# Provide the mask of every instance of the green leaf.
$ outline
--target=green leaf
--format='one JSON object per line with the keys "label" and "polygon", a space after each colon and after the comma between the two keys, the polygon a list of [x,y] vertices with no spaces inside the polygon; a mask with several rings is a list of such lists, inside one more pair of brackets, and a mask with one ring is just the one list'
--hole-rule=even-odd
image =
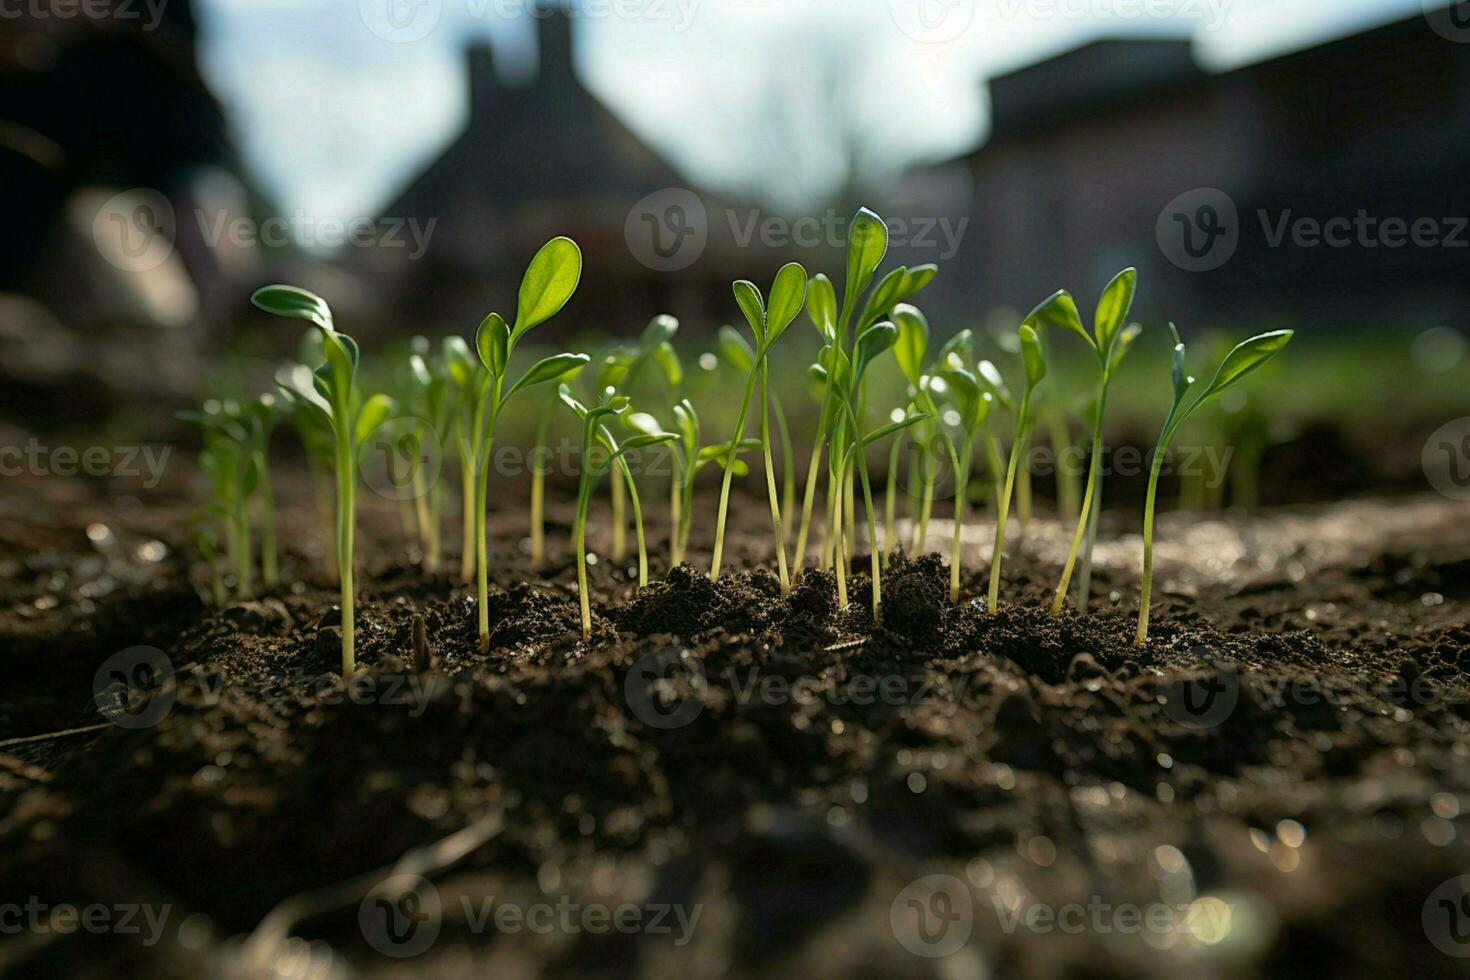
{"label": "green leaf", "polygon": [[289,285],[277,284],[259,288],[252,294],[251,302],[263,311],[284,317],[309,320],[326,332],[334,331],[332,314],[325,300],[310,291]]}
{"label": "green leaf", "polygon": [[721,327],[718,332],[717,343],[720,357],[743,374],[748,375],[753,368],[755,361],[755,352],[741,334],[733,328],[727,325]]}
{"label": "green leaf", "polygon": [[1046,374],[1045,358],[1038,334],[1029,324],[1023,323],[1019,330],[1021,345],[1021,351],[1028,387],[1033,388],[1043,380]]}
{"label": "green leaf", "polygon": [[669,389],[675,390],[681,385],[683,378],[683,368],[675,347],[670,341],[663,341],[653,349],[652,356],[654,361],[659,368]]}
{"label": "green leaf", "polygon": [[838,313],[834,288],[830,279],[824,274],[819,273],[811,279],[806,296],[806,308],[809,317],[827,343],[833,342],[836,332],[836,324]]}
{"label": "green leaf", "polygon": [[588,415],[588,408],[574,396],[570,388],[567,384],[564,383],[559,386],[558,393],[560,400],[570,408],[581,418],[585,420]]}
{"label": "green leaf", "polygon": [[1295,333],[1291,330],[1278,330],[1254,336],[1236,346],[1222,361],[1214,377],[1202,395],[1201,400],[1217,395],[1265,363],[1285,348]]}
{"label": "green leaf", "polygon": [[647,433],[658,433],[663,431],[661,425],[653,415],[645,412],[636,412],[623,416],[623,424],[636,432]]}
{"label": "green leaf", "polygon": [[906,299],[914,295],[928,286],[937,275],[939,268],[936,264],[931,263],[908,268],[902,298]]}
{"label": "green leaf", "polygon": [[843,308],[850,315],[858,297],[867,289],[878,266],[886,254],[888,243],[888,231],[883,219],[867,208],[861,208],[854,217],[849,227],[845,289]]}
{"label": "green leaf", "polygon": [[480,324],[476,333],[475,344],[481,362],[491,375],[498,378],[504,376],[508,362],[511,333],[510,328],[499,314],[492,312]]}
{"label": "green leaf", "polygon": [[764,341],[766,330],[766,313],[764,301],[758,288],[752,282],[740,280],[733,283],[732,288],[735,298],[754,334],[758,344]]}
{"label": "green leaf", "polygon": [[673,433],[658,431],[652,432],[639,433],[631,436],[620,445],[619,455],[635,449],[645,448],[653,445],[668,444],[677,441],[678,436]]}
{"label": "green leaf", "polygon": [[354,444],[360,447],[370,435],[390,418],[396,409],[396,404],[392,398],[382,393],[374,395],[365,401],[359,411],[353,428]]}
{"label": "green leaf", "polygon": [[779,270],[772,283],[769,303],[765,318],[766,324],[764,346],[768,349],[801,312],[807,291],[807,278],[805,270],[799,263],[792,262],[785,265]]}
{"label": "green leaf", "polygon": [[893,321],[897,329],[897,337],[894,344],[894,356],[901,370],[910,383],[917,385],[924,369],[930,332],[927,320],[918,308],[906,304],[900,304],[893,309]]}
{"label": "green leaf", "polygon": [[621,350],[605,355],[602,360],[596,377],[598,388],[615,387],[621,384],[629,373],[636,357],[631,351]]}
{"label": "green leaf", "polygon": [[960,366],[965,367],[973,361],[973,331],[967,328],[960,331],[952,337],[941,347],[937,357],[937,363],[943,367],[953,355],[960,359]]}
{"label": "green leaf", "polygon": [[676,424],[679,429],[683,445],[686,455],[691,456],[697,451],[699,431],[699,420],[692,404],[688,399],[683,399],[674,405],[672,411]]}
{"label": "green leaf", "polygon": [[873,290],[857,322],[859,331],[873,322],[886,318],[889,312],[898,301],[903,288],[907,269],[901,266],[892,270],[881,279]]}
{"label": "green leaf", "polygon": [[1135,297],[1137,281],[1137,270],[1131,267],[1125,269],[1112,279],[1103,292],[1099,301],[1094,319],[1094,329],[1096,336],[1096,347],[1105,357],[1111,353],[1113,344],[1131,309]]}
{"label": "green leaf", "polygon": [[852,376],[854,385],[861,378],[872,361],[893,346],[897,336],[897,329],[892,322],[882,321],[869,327],[858,336],[855,346],[855,353]]}
{"label": "green leaf", "polygon": [[1187,375],[1185,362],[1186,350],[1174,323],[1170,322],[1169,327],[1174,343],[1172,354],[1172,382],[1175,406],[1182,400],[1184,394],[1193,383],[1194,379]]}
{"label": "green leaf", "polygon": [[1038,305],[1023,321],[1023,327],[1028,327],[1034,332],[1048,326],[1063,329],[1074,333],[1083,339],[1094,350],[1098,350],[1098,345],[1086,331],[1081,322],[1074,300],[1066,290],[1060,290]]}
{"label": "green leaf", "polygon": [[462,337],[450,335],[443,340],[441,349],[443,359],[450,377],[456,386],[462,389],[468,389],[476,377],[476,355],[472,354],[466,341]]}
{"label": "green leaf", "polygon": [[977,366],[979,382],[986,388],[1001,405],[1009,411],[1014,411],[1014,398],[997,367],[990,360],[981,360]]}
{"label": "green leaf", "polygon": [[347,404],[359,359],[359,351],[356,342],[344,334],[333,331],[324,333],[324,350],[326,354],[326,363],[318,373],[328,384],[335,416]]}
{"label": "green leaf", "polygon": [[1137,338],[1142,332],[1142,326],[1136,323],[1128,325],[1115,338],[1108,369],[1109,373],[1115,371],[1129,352]]}
{"label": "green leaf", "polygon": [[887,424],[867,434],[861,441],[864,446],[871,444],[912,426],[929,418],[927,414],[920,413],[909,415],[898,421]]}
{"label": "green leaf", "polygon": [[590,361],[590,357],[585,354],[562,353],[542,359],[531,366],[500,399],[503,407],[513,395],[524,388],[560,379],[572,372],[579,370]]}
{"label": "green leaf", "polygon": [[543,246],[532,260],[523,278],[519,291],[516,323],[510,339],[512,346],[523,334],[551,317],[561,310],[576,290],[582,270],[582,257],[579,247],[568,237],[556,237]]}
{"label": "green leaf", "polygon": [[641,335],[639,344],[641,349],[645,352],[651,353],[661,345],[670,342],[678,331],[679,321],[675,318],[666,314],[659,314],[649,323]]}
{"label": "green leaf", "polygon": [[944,370],[940,376],[952,401],[958,409],[961,417],[961,426],[972,436],[978,429],[988,411],[985,395],[980,383],[972,373],[962,367],[952,367]]}

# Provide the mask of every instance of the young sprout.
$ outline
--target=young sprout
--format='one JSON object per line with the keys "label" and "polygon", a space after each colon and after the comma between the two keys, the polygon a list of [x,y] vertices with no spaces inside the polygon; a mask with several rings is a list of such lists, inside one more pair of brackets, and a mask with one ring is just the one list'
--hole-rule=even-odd
{"label": "young sprout", "polygon": [[453,419],[450,427],[461,481],[461,525],[460,578],[466,582],[473,582],[475,574],[475,505],[476,489],[474,444],[475,420],[472,413],[477,403],[477,391],[483,380],[477,357],[463,338],[449,335],[441,343],[441,357],[445,372],[453,387]]}
{"label": "young sprout", "polygon": [[751,327],[756,340],[753,362],[747,378],[734,434],[727,444],[710,579],[717,580],[720,574],[730,490],[736,458],[743,438],[751,399],[758,380],[761,386],[761,429],[769,499],[782,595],[789,594],[790,587],[781,517],[770,450],[768,398],[767,359],[770,349],[801,311],[807,288],[806,273],[799,263],[788,263],[779,270],[771,286],[769,308],[756,285],[744,280],[734,282],[733,291],[737,302]]}
{"label": "young sprout", "polygon": [[[548,469],[547,463],[549,455],[548,438],[549,428],[559,401],[559,390],[555,385],[546,389],[538,409],[531,463],[530,518],[530,555],[532,566],[540,568],[545,562],[545,488]],[[564,381],[571,382],[581,373],[582,367],[571,368],[563,377]]]}
{"label": "young sprout", "polygon": [[996,530],[991,565],[988,595],[988,612],[994,616],[998,609],[998,596],[1009,506],[1015,485],[1018,463],[1026,451],[1026,443],[1032,423],[1031,404],[1035,388],[1046,376],[1046,363],[1037,331],[1040,322],[1030,317],[1019,328],[1020,343],[1025,377],[1023,390],[1017,405],[1014,437],[1010,448],[1005,481],[998,501]]}
{"label": "young sprout", "polygon": [[438,479],[426,486],[423,444],[426,439],[434,439],[436,451],[447,443],[454,428],[458,409],[456,402],[457,389],[445,357],[431,359],[417,351],[409,359],[410,382],[406,400],[413,414],[429,424],[427,430],[415,424],[408,432],[411,443],[411,478],[416,516],[423,548],[425,569],[433,575],[439,572],[442,556],[441,519],[442,489]]}
{"label": "young sprout", "polygon": [[580,278],[582,263],[580,250],[569,238],[553,238],[533,258],[520,284],[516,322],[512,328],[498,313],[490,313],[479,326],[474,343],[484,372],[469,389],[470,448],[475,470],[474,535],[477,549],[476,578],[480,646],[482,653],[489,649],[490,633],[488,613],[488,539],[486,520],[492,451],[497,418],[512,398],[524,388],[557,380],[590,361],[586,354],[558,354],[538,361],[507,389],[506,382],[509,362],[518,341],[530,330],[559,312],[574,293]]}
{"label": "young sprout", "polygon": [[[632,507],[635,529],[635,538],[638,550],[639,590],[648,585],[648,559],[642,509],[632,468],[625,453],[617,457],[617,464]],[[647,413],[622,413],[623,420],[637,433],[660,436],[665,434],[655,418]],[[611,452],[616,453],[618,448],[609,431],[605,438],[600,437],[599,441]],[[610,397],[616,393],[614,388],[609,387],[603,390]],[[629,452],[642,451],[640,447],[629,447]],[[659,442],[672,443],[677,440],[671,438]]]}
{"label": "young sprout", "polygon": [[252,593],[252,552],[249,504],[257,485],[258,473],[255,456],[250,446],[250,437],[238,405],[227,406],[212,399],[204,405],[202,412],[180,412],[179,418],[199,425],[204,446],[197,460],[213,487],[213,498],[206,511],[221,521],[225,529],[229,562],[235,574],[236,595],[247,599]]}
{"label": "young sprout", "polygon": [[1131,267],[1119,273],[1103,291],[1094,317],[1093,334],[1089,335],[1082,325],[1075,303],[1067,292],[1059,291],[1038,307],[1031,317],[1032,321],[1067,330],[1082,338],[1093,351],[1098,361],[1099,385],[1092,417],[1091,455],[1087,480],[1082,496],[1076,527],[1051,608],[1052,615],[1060,614],[1075,565],[1089,528],[1092,508],[1100,497],[1101,481],[1102,437],[1109,385],[1115,371],[1131,347],[1139,332],[1138,327],[1124,327],[1136,290],[1137,271]]}
{"label": "young sprout", "polygon": [[[623,414],[629,408],[629,398],[615,394],[611,388],[605,390],[599,403],[589,408],[576,399],[567,385],[563,383],[559,389],[560,398],[582,420],[582,470],[579,482],[577,514],[574,529],[574,546],[576,553],[579,599],[584,642],[590,641],[592,632],[586,558],[586,526],[590,501],[597,482],[615,462],[623,464],[625,476],[627,472],[624,456],[630,451],[674,441],[678,437],[669,433],[637,433],[619,445],[601,421],[606,417]],[[595,440],[608,454],[605,460],[595,464],[592,453]]]}
{"label": "young sprout", "polygon": [[395,403],[382,393],[363,400],[354,383],[360,355],[356,341],[335,329],[330,309],[323,299],[301,288],[274,284],[255,291],[251,301],[262,310],[279,316],[306,320],[321,331],[326,362],[314,370],[311,388],[294,391],[321,413],[322,422],[331,428],[334,438],[334,460],[337,482],[337,554],[339,571],[342,632],[342,670],[344,678],[355,672],[353,557],[356,507],[356,474],[358,450],[367,437],[393,413]]}
{"label": "young sprout", "polygon": [[[699,418],[691,402],[684,398],[672,409],[679,437],[678,454],[681,458],[679,469],[679,519],[674,536],[673,566],[683,561],[687,546],[692,520],[692,501],[698,472],[710,463],[723,461],[729,447],[725,444],[702,445]],[[760,439],[743,439],[737,449],[737,455],[761,449]],[[737,458],[733,464],[734,475],[742,478],[748,474],[748,466]]]}
{"label": "young sprout", "polygon": [[218,558],[218,538],[213,529],[203,522],[191,529],[191,535],[196,547],[204,558],[209,571],[212,603],[216,607],[223,607],[227,599],[225,583],[219,567]]}
{"label": "young sprout", "polygon": [[[862,433],[858,396],[866,371],[877,357],[894,345],[899,332],[894,324],[885,321],[874,324],[858,335],[854,349],[854,359],[849,367],[840,353],[834,359],[837,377],[834,387],[847,393],[837,400],[851,428],[851,438],[835,471],[844,474],[855,467],[859,478],[864,500],[870,556],[872,616],[875,623],[882,622],[881,571],[875,512],[866,458],[866,447],[890,436],[896,436],[929,416],[922,414],[906,415],[866,434]],[[840,604],[846,605],[846,555],[844,551],[836,562]],[[839,535],[838,551],[846,547]]]}
{"label": "young sprout", "polygon": [[[925,411],[936,431],[922,446],[923,455],[930,456],[937,454],[936,441],[946,451],[956,479],[956,488],[951,557],[950,599],[953,604],[959,600],[963,521],[974,441],[982,431],[989,415],[992,399],[965,365],[971,346],[972,332],[964,329],[942,347],[934,363],[927,366],[925,362],[930,334],[928,322],[918,308],[901,303],[894,311],[897,336],[894,348],[895,358],[909,383],[915,403]],[[942,416],[933,397],[935,392],[946,395],[955,407],[958,425],[966,436],[960,446],[939,426]],[[923,475],[923,499],[919,522],[926,525],[933,494],[934,468],[925,465]]]}
{"label": "young sprout", "polygon": [[259,515],[261,542],[261,577],[264,587],[271,588],[279,584],[279,557],[274,499],[269,469],[269,445],[272,432],[282,419],[282,413],[276,397],[268,392],[240,405],[240,415],[247,434],[247,444],[255,474],[255,493],[259,501]]}
{"label": "young sprout", "polygon": [[1153,530],[1157,485],[1165,455],[1180,426],[1205,403],[1223,392],[1269,360],[1286,347],[1295,333],[1291,330],[1279,330],[1258,335],[1239,344],[1225,356],[1206,389],[1186,407],[1183,400],[1195,380],[1185,372],[1185,348],[1172,322],[1169,329],[1174,340],[1172,373],[1173,401],[1162,428],[1151,463],[1144,511],[1142,588],[1135,646],[1143,646],[1147,642],[1153,566]]}
{"label": "young sprout", "polygon": [[[868,292],[888,248],[888,231],[884,220],[868,208],[861,208],[849,224],[844,289],[840,307],[832,281],[820,273],[811,280],[805,307],[826,348],[842,351],[844,359],[853,360],[849,347],[849,327],[856,323],[854,336],[889,316],[894,307],[926,287],[937,273],[937,266],[895,267]],[[834,536],[841,532],[839,496],[851,500],[851,484],[846,474],[830,471],[832,459],[843,460],[848,442],[842,437],[848,423],[846,414],[833,403],[834,393],[831,376],[825,373],[817,431],[804,486],[802,510],[793,557],[792,581],[798,578],[804,564],[823,449],[833,445],[840,447],[828,453],[828,520],[823,548],[824,564],[835,564]],[[818,359],[818,368],[825,372],[824,362],[829,356],[823,352]],[[866,293],[868,298],[859,311],[859,304]]]}
{"label": "young sprout", "polygon": [[[683,368],[671,341],[679,328],[678,319],[668,315],[658,315],[649,323],[636,344],[622,346],[605,356],[597,381],[599,391],[610,386],[635,395],[637,382],[646,366],[651,363],[657,368],[661,389],[668,395],[663,401],[666,408],[674,404],[683,376]],[[626,557],[625,481],[612,480],[610,484],[613,519],[612,557],[617,562]],[[671,478],[671,532],[678,522],[678,514],[672,510],[678,482],[676,475]]]}

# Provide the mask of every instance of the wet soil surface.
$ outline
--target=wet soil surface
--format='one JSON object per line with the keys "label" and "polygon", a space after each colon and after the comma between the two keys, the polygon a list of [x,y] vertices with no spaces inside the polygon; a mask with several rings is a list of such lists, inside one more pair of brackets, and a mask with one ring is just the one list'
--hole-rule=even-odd
{"label": "wet soil surface", "polygon": [[829,572],[808,572],[786,598],[767,567],[763,502],[737,499],[730,573],[712,584],[700,549],[689,567],[666,568],[661,513],[649,513],[653,581],[639,593],[634,560],[595,564],[594,639],[582,642],[564,506],[553,507],[549,566],[532,570],[509,516],[497,513],[489,653],[477,644],[475,599],[453,568],[433,576],[404,556],[390,511],[365,515],[357,635],[361,672],[345,688],[339,675],[337,594],[320,578],[318,529],[286,519],[285,585],[212,609],[180,530],[190,502],[167,489],[140,500],[57,478],[7,484],[0,500],[0,904],[0,972],[42,976],[1181,976],[1464,976],[1470,945],[1470,727],[1470,527],[1464,506],[1436,498],[1369,499],[1241,517],[1163,521],[1152,639],[1136,650],[1137,518],[1109,514],[1090,613],[1046,614],[1067,529],[1036,518],[1008,562],[997,616],[982,607],[989,529],[981,515],[967,538],[964,599],[950,606],[946,557],[896,553],[882,579],[883,623],[872,621],[868,555],[854,555],[845,610]]}

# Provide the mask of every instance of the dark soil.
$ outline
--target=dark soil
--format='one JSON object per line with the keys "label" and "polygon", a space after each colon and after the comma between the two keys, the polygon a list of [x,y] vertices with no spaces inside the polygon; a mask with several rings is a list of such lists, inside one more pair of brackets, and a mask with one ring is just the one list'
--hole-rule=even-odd
{"label": "dark soil", "polygon": [[[1470,531],[1462,505],[1418,499],[1405,523],[1380,532],[1344,504],[1221,523],[1237,541],[1303,539],[1292,553],[1249,552],[1227,570],[1162,568],[1150,644],[1132,647],[1137,580],[1126,566],[1100,568],[1090,615],[1045,611],[1057,569],[1040,519],[1007,569],[999,615],[984,612],[984,567],[968,562],[962,603],[949,605],[947,560],[897,554],[883,576],[884,622],[872,622],[867,554],[853,555],[849,607],[839,610],[831,574],[808,572],[787,598],[767,568],[763,504],[738,499],[731,572],[712,584],[699,550],[688,567],[662,566],[661,514],[649,514],[655,580],[636,596],[634,562],[596,564],[593,642],[582,643],[563,509],[547,530],[557,548],[548,571],[528,568],[509,516],[497,513],[490,653],[479,653],[473,590],[402,557],[390,512],[366,515],[357,638],[362,672],[345,691],[338,670],[336,593],[316,578],[314,528],[287,524],[286,586],[213,610],[183,545],[184,494],[156,493],[145,509],[100,487],[48,478],[0,488],[0,630],[6,655],[0,707],[0,901],[50,910],[0,941],[0,970],[39,976],[623,975],[1464,977],[1470,927],[1465,809],[1470,807]],[[142,907],[139,930],[65,928],[64,902],[83,909]],[[105,662],[131,684],[128,713],[99,715],[94,686]],[[404,897],[396,873],[422,876]]]}

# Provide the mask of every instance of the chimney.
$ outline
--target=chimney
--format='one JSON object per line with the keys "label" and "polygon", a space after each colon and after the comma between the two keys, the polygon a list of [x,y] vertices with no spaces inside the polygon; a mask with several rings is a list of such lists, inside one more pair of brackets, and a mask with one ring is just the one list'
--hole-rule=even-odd
{"label": "chimney", "polygon": [[470,43],[466,51],[468,74],[468,93],[470,116],[476,118],[485,115],[492,110],[499,97],[500,83],[494,64],[493,50],[488,40],[477,40]]}
{"label": "chimney", "polygon": [[574,77],[573,62],[572,15],[569,11],[567,0],[551,0],[533,7],[533,12],[538,21],[539,55],[538,82],[545,84],[566,81]]}

